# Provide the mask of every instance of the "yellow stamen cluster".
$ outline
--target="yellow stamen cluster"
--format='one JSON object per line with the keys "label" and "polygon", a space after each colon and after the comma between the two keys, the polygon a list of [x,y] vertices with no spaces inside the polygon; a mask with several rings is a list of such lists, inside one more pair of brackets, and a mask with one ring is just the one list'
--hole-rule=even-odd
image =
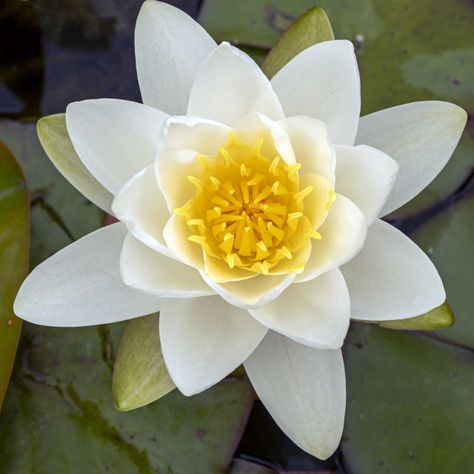
{"label": "yellow stamen cluster", "polygon": [[[296,254],[309,244],[309,238],[322,239],[305,214],[304,200],[314,191],[312,185],[300,188],[299,175],[300,164],[288,165],[279,155],[267,156],[262,152],[264,140],[260,139],[252,146],[241,143],[232,133],[227,143],[215,157],[197,156],[202,168],[200,176],[188,176],[188,180],[196,187],[195,196],[182,208],[176,209],[175,213],[184,217],[190,230],[189,240],[201,246],[207,257],[223,260],[231,270],[235,267],[259,274],[297,272],[303,271],[302,262],[295,258]],[[329,207],[334,196],[329,196]]]}

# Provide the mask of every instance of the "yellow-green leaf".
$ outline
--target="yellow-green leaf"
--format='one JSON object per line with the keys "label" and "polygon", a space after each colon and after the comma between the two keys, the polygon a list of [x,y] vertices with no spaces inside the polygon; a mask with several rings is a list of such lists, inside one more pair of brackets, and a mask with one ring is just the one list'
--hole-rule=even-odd
{"label": "yellow-green leaf", "polygon": [[13,302],[17,291],[28,270],[29,220],[29,201],[24,176],[14,157],[4,144],[0,141],[0,409],[8,386],[21,330],[22,321],[13,314]]}
{"label": "yellow-green leaf", "polygon": [[274,76],[278,71],[294,57],[303,50],[320,42],[334,40],[334,36],[330,22],[324,10],[318,7],[315,7],[308,10],[296,19],[282,36],[275,46],[270,51],[263,63],[262,68],[266,75],[270,78]]}
{"label": "yellow-green leaf", "polygon": [[44,117],[39,120],[37,126],[38,137],[48,157],[59,171],[67,178],[69,182],[91,201],[106,212],[111,213],[110,208],[113,196],[107,189],[103,187],[87,169],[78,156],[69,137],[66,125],[65,114],[58,114]]}
{"label": "yellow-green leaf", "polygon": [[116,407],[121,411],[127,411],[144,406],[162,397],[175,388],[165,366],[161,350],[159,335],[159,314],[155,314],[131,320],[128,324],[121,341],[113,372],[113,396]]}
{"label": "yellow-green leaf", "polygon": [[378,324],[382,327],[390,329],[405,330],[433,330],[453,326],[455,319],[454,314],[446,301],[445,303],[423,315],[401,320],[395,320],[379,322]]}

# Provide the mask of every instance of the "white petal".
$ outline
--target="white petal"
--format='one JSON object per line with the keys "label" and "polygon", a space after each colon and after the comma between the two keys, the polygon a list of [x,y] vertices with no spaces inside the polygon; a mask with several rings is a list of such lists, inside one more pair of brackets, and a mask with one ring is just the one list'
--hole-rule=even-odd
{"label": "white petal", "polygon": [[214,121],[198,117],[186,116],[175,116],[169,118],[165,123],[163,130],[163,143],[166,148],[184,148],[191,149],[198,153],[211,156],[216,155],[219,150],[227,140],[232,130],[230,127]]}
{"label": "white petal", "polygon": [[353,46],[351,42],[344,40],[339,40],[319,43],[301,52],[288,63],[272,78],[271,83],[283,106],[286,116],[305,115],[322,120],[327,124],[331,141],[336,144],[353,145],[356,134],[360,111],[360,82],[358,68]]}
{"label": "white petal", "polygon": [[258,112],[253,112],[246,116],[236,124],[235,129],[238,139],[252,147],[260,138],[264,140],[261,150],[262,154],[272,160],[277,153],[287,164],[291,165],[295,163],[295,154],[289,137],[281,122],[277,122],[272,120]]}
{"label": "white petal", "polygon": [[356,143],[370,145],[383,151],[397,161],[400,167],[393,190],[381,213],[381,217],[388,214],[413,198],[429,184],[445,166],[452,154],[460,138],[468,116],[465,111],[456,105],[444,102],[434,101],[425,101],[406,104],[379,111],[361,118]]}
{"label": "white petal", "polygon": [[248,311],[262,324],[302,344],[321,349],[336,349],[341,347],[349,327],[350,315],[350,303],[348,290],[341,272],[337,268],[306,283],[292,285],[278,298],[272,302],[260,308]]}
{"label": "white petal", "polygon": [[259,112],[277,121],[283,117],[283,112],[279,101],[268,80],[258,66],[248,55],[227,43],[223,43],[215,49],[203,64],[192,87],[187,115],[201,116],[232,126],[240,119],[251,112]]}
{"label": "white petal", "polygon": [[112,194],[116,194],[123,184],[134,175],[153,161],[160,132],[167,115],[153,108],[137,103],[115,99],[97,99],[72,103],[68,105],[66,112],[66,120],[68,132],[75,149],[83,163],[99,182],[107,188]]}
{"label": "white petal", "polygon": [[347,283],[351,300],[351,316],[356,319],[369,320],[389,320],[402,319],[421,315],[442,304],[446,298],[442,282],[436,269],[430,260],[415,243],[394,227],[380,220],[376,220],[369,229],[366,242],[361,252],[351,261],[341,268]]}
{"label": "white petal", "polygon": [[275,275],[258,275],[253,278],[223,283],[218,283],[201,271],[201,275],[208,285],[215,290],[215,292],[231,305],[247,309],[257,308],[267,304],[277,298],[295,279],[295,274]]}
{"label": "white petal", "polygon": [[139,172],[122,187],[113,202],[112,207],[115,216],[126,224],[129,230],[134,236],[145,244],[154,249],[167,256],[171,256],[172,252],[168,249],[164,240],[163,233],[164,228],[170,216],[166,203],[158,185],[155,174],[154,164],[151,165]]}
{"label": "white petal", "polygon": [[144,2],[137,19],[135,31],[135,50],[138,78],[141,92],[144,103],[164,111],[172,115],[185,114],[192,84],[201,64],[217,45],[203,28],[189,16],[182,11],[165,3],[149,0]]}
{"label": "white petal", "polygon": [[173,215],[168,221],[164,229],[163,233],[167,246],[172,253],[173,258],[175,258],[179,261],[194,268],[202,270],[204,269],[204,264],[202,248],[199,245],[188,240],[189,233],[189,229],[184,218],[178,215]]}
{"label": "white petal", "polygon": [[336,155],[333,147],[329,141],[327,127],[322,121],[308,117],[300,116],[295,116],[284,119],[280,122],[288,134],[291,141],[296,158],[296,161],[302,165],[302,172],[306,172],[315,173],[325,177],[334,185],[335,179]]}
{"label": "white petal", "polygon": [[120,267],[123,280],[127,285],[135,289],[160,298],[194,298],[216,294],[201,278],[198,271],[173,259],[167,257],[146,246],[129,234],[124,241],[120,258]]}
{"label": "white petal", "polygon": [[336,449],[342,436],[346,397],[344,365],[340,350],[318,350],[297,343],[270,330],[262,342],[244,364],[247,373],[259,397],[275,421],[288,437],[303,450],[321,459],[327,459]]}
{"label": "white petal", "polygon": [[196,194],[196,186],[189,181],[188,176],[199,177],[202,171],[202,168],[198,160],[198,155],[196,151],[190,149],[172,148],[166,148],[160,155],[157,160],[155,170],[158,183],[167,205],[170,214],[176,209],[182,207]]}
{"label": "white petal", "polygon": [[312,252],[303,272],[296,277],[296,282],[305,282],[317,277],[322,274],[339,266],[353,258],[361,249],[365,239],[367,228],[363,214],[353,202],[343,196],[338,194],[325,221],[319,230],[322,240],[312,240]]}
{"label": "white petal", "polygon": [[218,297],[205,297],[197,299],[178,300],[170,299],[163,300],[160,316],[160,337],[165,364],[175,384],[182,393],[189,396],[203,391],[221,380],[240,365],[254,350],[268,330],[254,320],[246,311],[230,306]]}
{"label": "white petal", "polygon": [[337,191],[352,200],[364,214],[368,225],[373,222],[379,214],[393,187],[398,170],[398,164],[390,157],[381,151],[369,146],[361,145],[356,147],[336,146],[337,161],[336,174],[336,187]]}
{"label": "white petal", "polygon": [[36,324],[55,326],[83,326],[109,323],[141,316],[160,310],[160,300],[154,297],[143,295],[127,287],[121,279],[119,268],[120,250],[127,231],[123,224],[116,223],[93,232],[63,249],[35,268],[22,285],[15,300],[14,311],[21,318]]}

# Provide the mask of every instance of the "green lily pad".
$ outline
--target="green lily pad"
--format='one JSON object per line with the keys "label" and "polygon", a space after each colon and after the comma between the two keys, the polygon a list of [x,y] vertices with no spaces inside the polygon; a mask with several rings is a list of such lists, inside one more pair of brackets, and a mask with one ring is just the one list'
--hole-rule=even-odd
{"label": "green lily pad", "polygon": [[472,363],[472,353],[420,335],[385,330],[369,325],[355,324],[351,329],[345,348],[348,399],[345,429],[341,447],[350,472],[368,474],[389,472],[406,474],[474,472],[474,464],[472,453],[472,427],[474,423],[474,414],[472,410],[472,394],[474,390],[474,369]]}
{"label": "green lily pad", "polygon": [[473,243],[474,227],[474,196],[472,195],[447,208],[437,216],[425,223],[413,233],[412,237],[431,258],[439,271],[444,283],[448,299],[456,316],[456,323],[453,327],[437,332],[437,336],[454,343],[474,348],[474,297],[472,289],[474,278],[474,247]]}
{"label": "green lily pad", "polygon": [[107,327],[58,329],[26,325],[18,359],[21,363],[16,368],[0,420],[0,467],[9,474],[32,472],[36,474],[74,474],[111,472],[119,474],[169,472],[176,474],[203,474],[225,472],[232,459],[240,434],[253,400],[253,392],[248,382],[241,379],[230,379],[195,397],[187,398],[175,390],[156,403],[129,413],[120,412],[115,409],[112,399],[110,385],[114,358],[123,323]]}
{"label": "green lily pad", "polygon": [[422,315],[410,318],[399,320],[388,320],[376,323],[380,326],[388,329],[403,330],[429,330],[440,329],[450,327],[454,324],[455,320],[454,314],[451,308],[446,301],[444,304]]}
{"label": "green lily pad", "polygon": [[38,136],[42,146],[51,161],[61,173],[67,176],[69,180],[79,191],[83,195],[109,214],[113,196],[107,189],[103,187],[87,169],[78,156],[69,137],[66,125],[65,114],[57,114],[41,118],[38,122],[37,127]]}
{"label": "green lily pad", "polygon": [[269,78],[273,77],[278,71],[294,57],[305,49],[320,42],[334,40],[334,35],[328,18],[324,10],[318,7],[314,7],[304,13],[294,21],[285,33],[281,37],[277,44],[271,49],[262,65],[262,69]]}
{"label": "green lily pad", "polygon": [[28,270],[29,211],[29,201],[24,176],[14,157],[1,141],[0,144],[0,342],[0,410],[7,389],[21,331],[22,321],[13,315],[13,303],[15,295]]}
{"label": "green lily pad", "polygon": [[128,323],[122,339],[114,366],[112,390],[116,407],[122,411],[132,410],[146,405],[162,397],[176,388],[167,371],[161,351],[161,345],[159,335],[159,314],[134,319]]}
{"label": "green lily pad", "polygon": [[0,122],[0,138],[13,153],[24,170],[32,204],[31,211],[31,257],[30,264],[32,268],[42,261],[73,241],[94,230],[102,225],[104,213],[73,188],[56,169],[46,155],[42,148],[37,136],[35,124],[28,124],[5,120]]}
{"label": "green lily pad", "polygon": [[[429,0],[420,3],[407,0],[401,0],[388,6],[385,0],[343,0],[336,2],[329,0],[320,0],[317,4],[327,12],[336,38],[352,40],[356,47],[361,76],[362,98],[362,113],[365,114],[396,105],[421,100],[443,100],[453,102],[471,112],[474,107],[472,56],[472,25],[474,21],[474,10],[468,2]],[[295,18],[316,4],[311,0],[255,0],[251,2],[236,2],[232,0],[206,0],[199,19],[201,23],[218,41],[229,40],[238,45],[270,49]],[[448,165],[434,182],[413,200],[391,215],[392,218],[403,218],[417,214],[444,199],[459,188],[471,170],[474,151],[474,137],[472,125],[468,125],[461,142]]]}

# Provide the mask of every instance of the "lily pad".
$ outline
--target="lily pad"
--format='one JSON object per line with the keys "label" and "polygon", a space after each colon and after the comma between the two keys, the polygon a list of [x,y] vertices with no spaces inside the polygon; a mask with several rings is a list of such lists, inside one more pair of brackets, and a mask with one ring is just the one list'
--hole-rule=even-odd
{"label": "lily pad", "polygon": [[474,279],[474,247],[473,243],[474,227],[474,195],[471,195],[448,207],[438,215],[421,226],[413,233],[412,237],[431,258],[439,271],[444,283],[448,299],[456,316],[456,323],[453,327],[438,331],[437,336],[454,343],[474,348],[474,295],[472,290]]}
{"label": "lily pad", "polygon": [[108,327],[57,329],[26,325],[18,360],[23,362],[17,366],[0,421],[0,466],[9,474],[32,472],[36,474],[77,474],[103,472],[111,472],[119,474],[169,472],[176,474],[203,474],[225,472],[230,463],[253,400],[253,392],[248,382],[238,378],[230,379],[197,396],[188,399],[175,390],[156,403],[129,413],[116,411],[112,399],[110,385],[115,352],[123,324]]}
{"label": "lily pad", "polygon": [[15,295],[28,270],[29,211],[29,201],[24,176],[15,159],[8,149],[0,141],[0,342],[0,410],[7,389],[20,335],[22,323],[13,313],[12,307]]}
{"label": "lily pad", "polygon": [[132,410],[146,405],[162,397],[175,388],[174,384],[169,375],[165,365],[161,350],[161,345],[159,335],[159,313],[135,319],[129,322],[122,338],[114,366],[112,390],[116,407],[122,411]]}
{"label": "lily pad", "polygon": [[345,461],[350,472],[367,474],[388,472],[410,474],[445,472],[474,472],[474,464],[472,453],[472,427],[474,423],[474,414],[472,410],[472,395],[474,388],[474,371],[471,352],[420,335],[385,330],[369,325],[355,324],[351,329],[345,348],[348,399],[345,429],[341,446]]}
{"label": "lily pad", "polygon": [[[472,25],[474,21],[474,10],[468,2],[429,0],[420,3],[407,0],[401,0],[391,4],[389,9],[385,0],[343,0],[336,2],[329,0],[320,0],[317,4],[326,11],[337,39],[351,39],[356,48],[361,75],[362,97],[362,113],[365,114],[396,105],[413,101],[438,99],[453,102],[471,112],[474,107],[474,98],[472,84]],[[251,2],[235,2],[231,0],[206,0],[199,19],[205,28],[219,41],[226,39],[240,45],[270,49],[296,17],[315,5],[313,0],[255,0]],[[390,216],[399,219],[414,215],[431,207],[457,190],[462,184],[471,170],[474,151],[474,136],[470,122],[452,159],[436,180],[415,199]]]}
{"label": "lily pad", "polygon": [[73,241],[101,226],[104,218],[104,213],[72,187],[61,174],[57,171],[44,152],[38,140],[35,124],[20,123],[7,120],[0,122],[0,137],[13,153],[24,170],[31,200],[31,268]]}

